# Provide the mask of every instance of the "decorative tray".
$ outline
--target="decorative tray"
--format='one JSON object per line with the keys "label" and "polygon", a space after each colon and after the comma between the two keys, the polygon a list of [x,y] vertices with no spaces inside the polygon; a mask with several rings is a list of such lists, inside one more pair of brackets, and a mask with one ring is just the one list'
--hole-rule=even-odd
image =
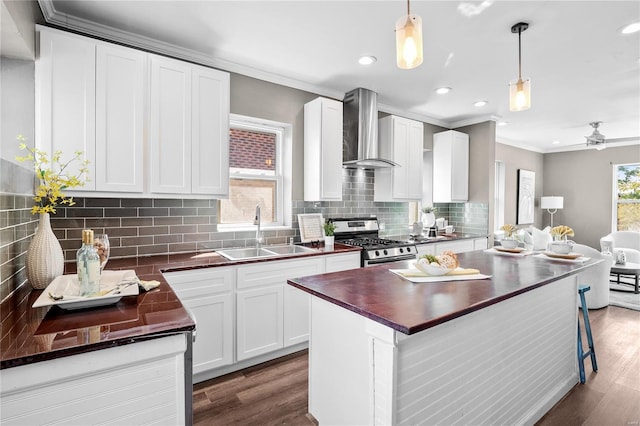
{"label": "decorative tray", "polygon": [[576,259],[582,256],[582,254],[578,253],[558,254],[559,253],[547,252],[546,251],[542,253],[547,256],[552,258],[565,259],[572,259],[570,260]]}
{"label": "decorative tray", "polygon": [[496,247],[492,247],[496,250],[501,252],[516,253],[520,253],[526,250],[525,249],[525,248],[520,247],[512,248],[513,249],[497,246]]}
{"label": "decorative tray", "polygon": [[[139,291],[138,284],[139,281],[134,270],[110,271],[104,270],[101,274],[99,295],[90,297],[85,297],[79,296],[79,286],[77,274],[70,274],[57,277],[53,280],[36,300],[32,306],[34,308],[56,305],[63,309],[69,310],[84,309],[93,307],[110,305],[118,302],[122,297],[138,295]],[[54,295],[57,299],[61,296],[60,300],[56,300],[50,295]]]}

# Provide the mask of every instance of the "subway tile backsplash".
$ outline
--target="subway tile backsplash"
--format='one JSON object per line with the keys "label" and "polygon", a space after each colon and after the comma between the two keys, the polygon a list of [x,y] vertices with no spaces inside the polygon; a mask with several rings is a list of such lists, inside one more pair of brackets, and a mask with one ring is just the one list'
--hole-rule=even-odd
{"label": "subway tile backsplash", "polygon": [[[111,245],[111,256],[115,258],[177,253],[210,251],[221,248],[250,246],[255,244],[255,231],[218,231],[218,200],[107,198],[75,198],[76,205],[58,209],[51,219],[52,226],[63,248],[66,261],[73,261],[80,245],[82,229],[91,228],[97,233],[108,233]],[[374,174],[373,170],[343,169],[343,201],[310,202],[299,200],[292,201],[292,229],[265,230],[265,244],[285,244],[292,237],[299,242],[297,215],[303,213],[322,213],[324,217],[365,217],[376,216],[385,228],[380,235],[389,237],[408,234],[409,204],[405,202],[373,202]],[[38,217],[30,214],[33,197],[24,195],[0,194],[0,301],[26,281],[25,261],[28,245],[37,225]],[[437,217],[444,217],[460,232],[486,234],[488,227],[488,205],[479,203],[437,204],[438,210]]]}

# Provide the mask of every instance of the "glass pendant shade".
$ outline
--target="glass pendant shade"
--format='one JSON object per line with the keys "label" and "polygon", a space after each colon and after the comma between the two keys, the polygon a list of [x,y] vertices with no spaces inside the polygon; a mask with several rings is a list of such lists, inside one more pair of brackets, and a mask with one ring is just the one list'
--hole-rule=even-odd
{"label": "glass pendant shade", "polygon": [[409,14],[401,17],[396,21],[396,38],[397,66],[402,69],[412,69],[417,67],[422,64],[423,60],[422,27],[421,17]]}
{"label": "glass pendant shade", "polygon": [[509,83],[510,101],[510,111],[521,111],[529,109],[531,105],[530,79],[523,80],[520,78],[516,81]]}

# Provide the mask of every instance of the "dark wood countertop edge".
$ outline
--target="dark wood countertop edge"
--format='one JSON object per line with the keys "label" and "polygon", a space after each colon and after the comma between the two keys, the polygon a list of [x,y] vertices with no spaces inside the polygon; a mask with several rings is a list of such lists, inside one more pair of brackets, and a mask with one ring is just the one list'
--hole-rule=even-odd
{"label": "dark wood countertop edge", "polygon": [[[288,284],[319,298],[344,308],[355,313],[389,327],[406,335],[411,335],[425,330],[462,316],[501,302],[572,275],[578,274],[583,269],[593,264],[593,261],[581,266],[581,267],[560,275],[555,276],[532,285],[471,305],[466,308],[433,319],[413,327],[409,327],[402,325],[363,309],[328,296],[324,294],[308,288],[291,280],[287,280]],[[475,281],[461,281],[459,282],[471,283]]]}

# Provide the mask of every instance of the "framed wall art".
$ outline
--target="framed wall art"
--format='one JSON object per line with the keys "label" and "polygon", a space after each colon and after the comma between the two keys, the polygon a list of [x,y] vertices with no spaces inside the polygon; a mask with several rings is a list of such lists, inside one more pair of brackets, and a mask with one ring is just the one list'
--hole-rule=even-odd
{"label": "framed wall art", "polygon": [[517,217],[516,224],[534,224],[535,186],[535,172],[522,169],[518,169],[517,201]]}

